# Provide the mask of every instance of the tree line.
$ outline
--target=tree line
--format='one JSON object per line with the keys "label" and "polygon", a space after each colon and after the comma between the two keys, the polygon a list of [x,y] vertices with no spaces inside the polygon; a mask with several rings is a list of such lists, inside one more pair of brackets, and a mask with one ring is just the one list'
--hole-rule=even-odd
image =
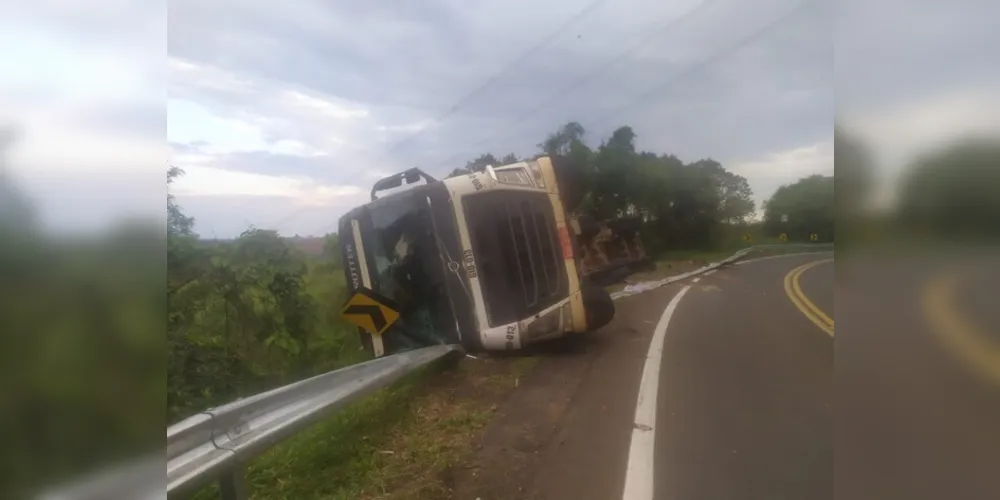
{"label": "tree line", "polygon": [[[339,246],[335,235],[327,235],[321,256],[307,256],[276,231],[249,227],[233,242],[207,242],[198,238],[193,229],[194,219],[184,214],[172,195],[168,194],[167,207],[167,291],[168,305],[167,328],[167,417],[173,421],[210,406],[359,360],[361,356],[356,330],[341,321],[338,307],[346,299],[344,277],[339,262]],[[184,172],[172,167],[167,174],[168,185]]]}
{"label": "tree line", "polygon": [[[824,241],[832,241],[834,229],[833,216],[833,177],[813,176],[782,187],[765,203],[763,221],[755,221],[756,208],[751,187],[746,178],[730,171],[714,159],[706,158],[686,163],[675,155],[636,150],[636,134],[630,126],[620,127],[593,149],[586,143],[585,130],[579,123],[570,122],[547,136],[538,146],[540,154],[566,155],[583,175],[586,194],[580,206],[572,208],[575,212],[603,220],[627,216],[640,216],[644,225],[643,237],[652,251],[680,249],[718,249],[731,246],[747,231],[774,238],[785,232],[791,241],[807,241],[811,233],[818,233]],[[468,162],[465,167],[453,170],[448,177],[485,169],[486,165],[503,165],[519,161],[516,155],[508,154],[499,158],[489,152]]]}

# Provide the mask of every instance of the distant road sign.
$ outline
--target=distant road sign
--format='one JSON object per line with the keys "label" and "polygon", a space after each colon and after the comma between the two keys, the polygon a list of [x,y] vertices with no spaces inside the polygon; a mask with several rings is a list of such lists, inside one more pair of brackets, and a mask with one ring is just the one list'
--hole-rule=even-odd
{"label": "distant road sign", "polygon": [[810,241],[813,242],[817,242],[819,238],[817,233],[811,233],[810,236]]}
{"label": "distant road sign", "polygon": [[748,233],[747,233],[743,235],[743,240],[747,242],[751,242],[752,240],[751,235]]}
{"label": "distant road sign", "polygon": [[779,240],[782,242],[787,242],[788,238],[786,233],[781,233],[779,236]]}

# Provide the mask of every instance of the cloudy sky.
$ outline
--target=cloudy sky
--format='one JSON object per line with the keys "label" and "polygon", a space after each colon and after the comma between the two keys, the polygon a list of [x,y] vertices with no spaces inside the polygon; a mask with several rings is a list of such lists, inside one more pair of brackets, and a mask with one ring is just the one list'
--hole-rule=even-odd
{"label": "cloudy sky", "polygon": [[500,0],[350,1],[298,0],[281,4],[259,0],[171,0],[164,19],[163,6],[136,0],[95,0],[83,8],[61,0],[39,0],[9,10],[0,20],[0,64],[0,118],[18,124],[21,138],[9,154],[14,178],[39,200],[49,220],[61,227],[82,227],[123,214],[162,213],[162,172],[167,161],[188,172],[172,189],[204,236],[232,237],[250,224],[292,234],[321,234],[332,229],[341,212],[363,201],[375,178],[416,165],[438,176],[484,152],[531,154],[545,134],[571,119],[583,124],[594,146],[620,124],[633,126],[641,149],[675,154],[688,161],[710,156],[749,180],[759,203],[780,186],[812,173],[833,173],[833,115],[870,137],[887,173],[950,129],[996,130],[997,64],[989,62],[989,46],[1000,46],[1000,33],[988,25],[990,0],[967,2],[976,12],[961,8],[961,2],[884,0],[615,0]]}

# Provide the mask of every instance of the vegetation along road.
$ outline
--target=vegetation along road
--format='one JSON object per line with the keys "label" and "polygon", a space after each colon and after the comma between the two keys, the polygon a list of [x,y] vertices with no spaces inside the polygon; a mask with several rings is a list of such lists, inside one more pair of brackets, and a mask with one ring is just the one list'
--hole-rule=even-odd
{"label": "vegetation along road", "polygon": [[[600,331],[512,356],[483,355],[462,360],[457,368],[421,375],[382,392],[281,445],[248,465],[248,484],[255,498],[386,498],[409,499],[468,498],[610,498],[621,494],[640,377],[653,333],[676,285],[621,300],[616,321]],[[168,293],[169,297],[167,419],[173,423],[204,408],[365,359],[355,331],[330,304],[342,304],[346,298],[337,234],[292,238],[252,226],[234,240],[207,240],[196,235],[193,221],[173,198],[168,199]],[[659,278],[692,270],[751,244],[778,243],[783,232],[789,243],[805,243],[816,233],[820,243],[833,241],[833,177],[810,176],[778,189],[763,208],[763,221],[752,222],[757,209],[748,181],[710,158],[686,163],[673,155],[636,150],[634,130],[622,126],[596,147],[588,146],[583,126],[568,122],[538,144],[542,153],[568,155],[583,172],[586,196],[576,211],[603,220],[627,210],[650,216],[641,231],[647,251],[657,260],[657,270],[631,277],[630,281]],[[785,318],[816,330],[826,344],[831,340],[787,300],[743,309],[736,297],[744,288],[729,289],[719,280],[744,268],[733,268],[705,278],[677,308],[676,322],[758,313],[779,303]],[[812,279],[828,266],[804,271],[799,287],[820,307],[829,307],[821,289],[814,298]],[[735,361],[713,359],[711,353],[695,346],[683,356],[704,367]],[[682,327],[692,336],[738,335],[707,323]],[[457,175],[501,162],[487,152],[451,173]],[[673,358],[664,358],[660,391],[680,383],[665,375],[683,365]],[[687,391],[660,398],[693,406]],[[720,380],[695,380],[692,386],[714,391]],[[713,298],[727,297],[720,314],[710,313]],[[774,298],[783,293],[782,276],[774,277]],[[588,480],[568,481],[585,470]],[[766,377],[744,381],[766,386]],[[656,445],[656,454],[678,451]],[[184,172],[169,170],[168,183]],[[678,335],[671,326],[667,346]],[[764,268],[792,261],[755,264]],[[503,163],[518,159],[508,154]]]}

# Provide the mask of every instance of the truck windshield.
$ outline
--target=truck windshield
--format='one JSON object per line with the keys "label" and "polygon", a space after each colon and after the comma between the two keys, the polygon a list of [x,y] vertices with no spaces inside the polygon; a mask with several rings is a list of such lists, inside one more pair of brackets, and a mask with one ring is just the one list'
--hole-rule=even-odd
{"label": "truck windshield", "polygon": [[396,301],[400,308],[400,317],[383,336],[387,352],[407,349],[430,345],[447,343],[446,325],[452,324],[450,307],[444,287],[442,261],[439,253],[429,207],[422,197],[407,197],[403,196],[369,207],[371,226],[362,236],[365,248],[370,250],[375,264],[371,270],[374,291]]}

